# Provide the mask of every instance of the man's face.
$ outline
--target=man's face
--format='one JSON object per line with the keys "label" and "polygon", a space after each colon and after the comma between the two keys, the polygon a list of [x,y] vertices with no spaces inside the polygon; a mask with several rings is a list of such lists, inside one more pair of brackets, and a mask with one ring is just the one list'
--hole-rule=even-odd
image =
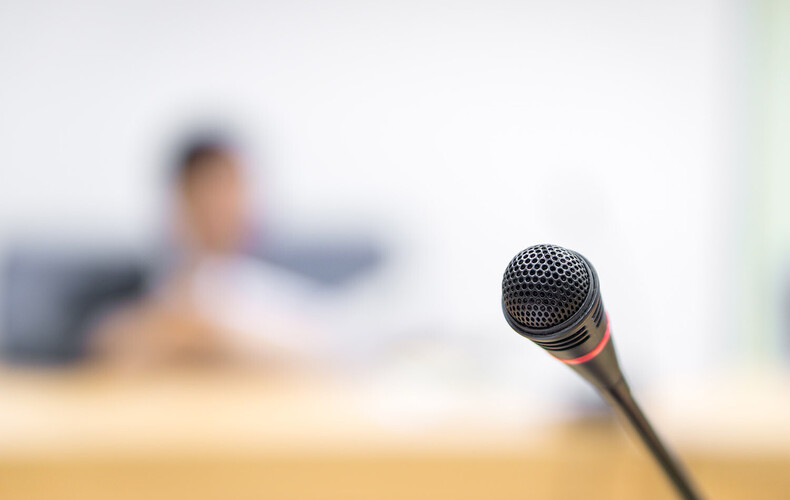
{"label": "man's face", "polygon": [[195,170],[182,184],[182,210],[190,239],[202,249],[212,252],[225,253],[237,251],[243,242],[247,220],[247,196],[243,176],[243,170],[237,157],[229,152],[213,154],[196,160],[200,163]]}

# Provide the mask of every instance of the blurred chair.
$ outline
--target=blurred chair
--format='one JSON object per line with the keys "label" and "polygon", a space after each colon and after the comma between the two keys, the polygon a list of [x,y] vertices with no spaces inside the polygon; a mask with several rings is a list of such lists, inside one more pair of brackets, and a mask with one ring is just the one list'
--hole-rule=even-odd
{"label": "blurred chair", "polygon": [[9,252],[4,262],[2,276],[3,301],[2,354],[6,361],[30,363],[63,363],[79,359],[84,352],[86,336],[92,320],[103,310],[122,301],[140,296],[144,289],[146,272],[143,260],[105,252],[84,251],[80,252],[51,250],[23,246]]}

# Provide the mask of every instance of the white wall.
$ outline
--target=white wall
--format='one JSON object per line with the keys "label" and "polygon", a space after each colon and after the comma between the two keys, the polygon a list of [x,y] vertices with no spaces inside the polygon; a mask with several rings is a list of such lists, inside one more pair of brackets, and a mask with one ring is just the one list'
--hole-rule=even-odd
{"label": "white wall", "polygon": [[731,298],[732,186],[732,24],[729,4],[710,0],[563,2],[240,2],[52,2],[46,5],[24,2],[0,7],[0,140],[0,239],[55,230],[72,237],[113,238],[134,245],[149,241],[159,213],[157,148],[163,134],[188,117],[218,110],[249,129],[268,163],[260,185],[274,219],[316,229],[345,220],[352,225],[377,228],[399,244],[392,255],[397,269],[386,297],[416,316],[435,313],[435,325],[450,332],[476,332],[510,344],[531,371],[557,373],[549,358],[507,329],[499,309],[500,276],[512,255],[530,243],[555,242],[581,251],[597,266],[624,365],[645,379],[693,371],[717,362],[700,354],[707,345],[726,353]]}

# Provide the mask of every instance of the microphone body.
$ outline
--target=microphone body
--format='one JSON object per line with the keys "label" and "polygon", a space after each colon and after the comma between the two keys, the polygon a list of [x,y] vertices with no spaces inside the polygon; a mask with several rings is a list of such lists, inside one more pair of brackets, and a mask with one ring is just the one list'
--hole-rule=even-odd
{"label": "microphone body", "polygon": [[[519,321],[511,314],[507,301],[508,293],[503,293],[502,307],[506,320],[516,332],[529,339],[556,358],[569,366],[602,391],[614,385],[623,378],[610,336],[609,319],[604,309],[599,287],[597,273],[590,263],[580,254],[566,250],[578,259],[578,264],[586,268],[590,284],[588,292],[577,311],[560,324],[546,328],[537,328]],[[507,271],[503,285],[503,290],[510,288],[515,297],[510,297],[516,306],[525,303],[522,287],[529,292],[529,284],[514,282],[519,277],[518,273],[531,270],[528,266],[532,264],[539,264],[539,267],[547,266],[547,273],[560,275],[550,262],[542,264],[532,262],[525,264],[517,264],[518,270],[512,270],[513,276],[509,278]],[[551,285],[548,280],[554,278],[546,278],[545,286],[539,291],[536,301],[549,302],[556,299],[552,296]],[[535,303],[532,307],[540,309],[545,304]],[[541,269],[535,272],[538,283],[541,277],[536,275]],[[560,291],[553,294],[568,296]],[[525,266],[523,271],[519,268]]]}
{"label": "microphone body", "polygon": [[682,499],[695,500],[700,498],[685,472],[660,439],[635,401],[620,368],[611,337],[609,317],[604,310],[597,273],[587,259],[573,251],[553,245],[538,245],[528,248],[516,255],[505,270],[502,286],[502,308],[507,322],[516,332],[530,340],[570,367],[595,386],[607,402],[619,412],[638,434],[677,490]]}

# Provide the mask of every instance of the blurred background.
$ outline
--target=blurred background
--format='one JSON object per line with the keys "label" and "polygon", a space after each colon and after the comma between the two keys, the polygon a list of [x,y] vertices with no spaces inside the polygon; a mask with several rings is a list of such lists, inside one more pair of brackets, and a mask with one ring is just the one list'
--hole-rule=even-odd
{"label": "blurred background", "polygon": [[790,4],[779,0],[481,2],[88,2],[0,2],[0,356],[0,488],[5,498],[207,497],[338,498],[672,498],[661,476],[584,381],[507,327],[500,308],[502,272],[515,253],[534,243],[553,243],[578,250],[597,267],[623,370],[659,431],[681,452],[711,498],[786,498],[790,493],[790,308],[790,197]]}

